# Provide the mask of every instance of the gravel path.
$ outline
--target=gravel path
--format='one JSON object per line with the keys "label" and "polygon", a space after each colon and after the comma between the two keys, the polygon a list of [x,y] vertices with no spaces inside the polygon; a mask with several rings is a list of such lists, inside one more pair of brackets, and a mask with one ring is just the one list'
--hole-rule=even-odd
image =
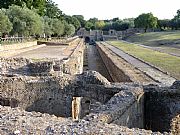
{"label": "gravel path", "polygon": [[146,74],[152,78],[156,81],[168,86],[172,85],[172,84],[175,80],[175,79],[166,74],[161,71],[157,69],[152,67],[151,65],[147,64],[136,58],[126,53],[118,48],[115,47],[107,43],[103,42],[102,43],[102,44],[109,48],[112,51],[117,54],[117,55],[121,57],[129,63],[136,67],[138,69]]}

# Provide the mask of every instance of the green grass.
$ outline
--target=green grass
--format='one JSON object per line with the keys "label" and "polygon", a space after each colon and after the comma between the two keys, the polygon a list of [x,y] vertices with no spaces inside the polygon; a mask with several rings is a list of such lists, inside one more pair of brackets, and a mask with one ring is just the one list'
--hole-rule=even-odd
{"label": "green grass", "polygon": [[132,42],[146,45],[151,46],[169,46],[169,47],[173,45],[174,46],[179,46],[180,48],[180,31],[173,31],[169,32],[152,32],[148,33],[136,34],[132,36],[131,36],[125,40]]}
{"label": "green grass", "polygon": [[122,50],[128,53],[145,61],[153,65],[158,67],[164,71],[168,72],[171,75],[176,78],[180,80],[180,57],[173,56],[165,53],[163,53],[149,49],[143,47],[137,46],[139,45],[129,44],[124,42],[118,41],[110,41],[108,42],[115,46],[120,48]]}

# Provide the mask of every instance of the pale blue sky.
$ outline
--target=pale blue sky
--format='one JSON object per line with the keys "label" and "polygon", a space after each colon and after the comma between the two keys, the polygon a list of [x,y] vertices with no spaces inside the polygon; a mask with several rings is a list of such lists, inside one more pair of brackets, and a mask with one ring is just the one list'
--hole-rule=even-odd
{"label": "pale blue sky", "polygon": [[175,15],[177,10],[180,9],[180,0],[52,0],[59,5],[59,7],[65,14],[70,15],[82,15],[87,19],[94,17],[96,17],[99,19],[110,19],[115,17],[119,17],[120,19],[133,17],[137,17],[139,14],[144,13],[152,12],[155,16],[161,19],[166,19],[164,18],[171,19]]}

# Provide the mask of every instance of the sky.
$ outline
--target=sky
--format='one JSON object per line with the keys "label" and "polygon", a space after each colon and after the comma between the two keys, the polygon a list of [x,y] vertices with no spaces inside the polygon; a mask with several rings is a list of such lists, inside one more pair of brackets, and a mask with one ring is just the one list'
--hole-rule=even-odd
{"label": "sky", "polygon": [[151,12],[155,16],[159,18],[160,19],[171,19],[176,15],[176,11],[180,8],[180,0],[53,0],[65,14],[70,15],[83,15],[87,21],[90,17],[91,18],[95,17],[101,20],[110,19],[117,17],[121,19],[134,17],[134,18],[143,13],[147,13]]}

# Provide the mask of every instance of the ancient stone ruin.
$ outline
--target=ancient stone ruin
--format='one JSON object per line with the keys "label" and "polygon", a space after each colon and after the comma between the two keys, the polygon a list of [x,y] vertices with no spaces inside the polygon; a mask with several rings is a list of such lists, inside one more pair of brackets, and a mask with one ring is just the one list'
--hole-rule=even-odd
{"label": "ancient stone ruin", "polygon": [[84,49],[85,47],[84,40],[78,38],[75,47],[72,52],[68,57],[61,59],[51,59],[34,61],[33,59],[10,57],[12,58],[0,58],[0,134],[4,135],[29,134],[65,135],[80,134],[90,135],[101,134],[105,135],[132,134],[141,134],[145,135],[152,134],[163,134],[168,135],[173,134],[177,135],[180,134],[180,82],[176,80],[172,85],[166,85],[156,81],[142,72],[123,61],[119,63],[115,60],[117,56],[105,50],[103,46],[97,45],[97,48],[101,57],[105,64],[112,79],[111,82],[99,73],[95,71],[83,71],[84,56]]}

